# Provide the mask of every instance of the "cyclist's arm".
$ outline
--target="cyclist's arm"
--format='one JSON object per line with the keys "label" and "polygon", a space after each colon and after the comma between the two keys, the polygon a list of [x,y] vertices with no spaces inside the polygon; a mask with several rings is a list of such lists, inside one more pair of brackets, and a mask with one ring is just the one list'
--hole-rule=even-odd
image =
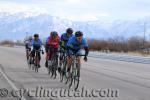
{"label": "cyclist's arm", "polygon": [[43,42],[39,39],[39,45],[41,46],[40,50],[41,49],[43,53],[44,51],[44,46]]}
{"label": "cyclist's arm", "polygon": [[89,49],[87,41],[84,37],[82,43],[82,44],[84,47],[85,52],[85,56],[88,56],[89,52]]}
{"label": "cyclist's arm", "polygon": [[84,48],[85,52],[85,56],[88,56],[89,52],[89,49],[86,45]]}

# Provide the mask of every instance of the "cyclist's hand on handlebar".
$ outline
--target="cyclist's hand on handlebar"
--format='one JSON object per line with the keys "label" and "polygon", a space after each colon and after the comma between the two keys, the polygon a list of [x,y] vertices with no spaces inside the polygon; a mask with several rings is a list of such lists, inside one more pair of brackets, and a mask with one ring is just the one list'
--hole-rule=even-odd
{"label": "cyclist's hand on handlebar", "polygon": [[84,56],[84,61],[87,62],[87,56]]}

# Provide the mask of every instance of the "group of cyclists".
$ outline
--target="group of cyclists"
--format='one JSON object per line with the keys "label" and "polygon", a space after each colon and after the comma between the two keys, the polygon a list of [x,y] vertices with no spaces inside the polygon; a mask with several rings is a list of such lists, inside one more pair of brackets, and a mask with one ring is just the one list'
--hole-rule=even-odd
{"label": "group of cyclists", "polygon": [[[42,45],[44,44],[46,55],[45,67],[48,67],[48,61],[51,57],[52,53],[56,53],[57,51],[57,63],[62,61],[63,59],[62,55],[59,55],[58,52],[61,51],[66,51],[67,57],[67,75],[71,74],[70,73],[71,66],[73,58],[72,59],[72,54],[77,54],[75,53],[81,54],[81,49],[84,48],[85,52],[84,57],[84,61],[87,61],[87,58],[89,51],[87,40],[87,39],[83,37],[83,32],[79,31],[73,32],[73,29],[71,28],[67,28],[65,33],[63,33],[59,38],[59,35],[57,31],[54,31],[50,32],[50,36],[47,37],[45,43],[42,43],[42,41],[39,36],[39,34],[34,34],[33,39],[31,35],[25,42],[25,46],[26,48],[27,60],[30,56],[32,59],[32,63],[34,63],[35,52],[36,50],[40,50],[44,47]],[[41,57],[40,51],[38,54],[39,58],[39,64],[37,65],[39,68],[41,67],[40,63]],[[81,57],[78,57],[79,66],[81,63]],[[58,72],[62,71],[58,63],[58,69],[57,67]],[[53,49],[53,52],[47,52],[52,49]],[[80,76],[80,73],[77,74]],[[44,53],[43,51],[42,53]],[[31,52],[28,52],[29,51]]]}

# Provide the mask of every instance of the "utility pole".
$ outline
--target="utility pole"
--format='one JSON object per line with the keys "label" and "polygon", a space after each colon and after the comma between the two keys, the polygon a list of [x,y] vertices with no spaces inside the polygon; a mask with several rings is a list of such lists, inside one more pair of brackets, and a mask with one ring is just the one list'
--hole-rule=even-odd
{"label": "utility pole", "polygon": [[144,23],[144,27],[143,40],[143,50],[145,47],[145,40],[146,28],[146,20]]}
{"label": "utility pole", "polygon": [[26,41],[28,37],[28,32],[26,32],[25,35],[24,41]]}

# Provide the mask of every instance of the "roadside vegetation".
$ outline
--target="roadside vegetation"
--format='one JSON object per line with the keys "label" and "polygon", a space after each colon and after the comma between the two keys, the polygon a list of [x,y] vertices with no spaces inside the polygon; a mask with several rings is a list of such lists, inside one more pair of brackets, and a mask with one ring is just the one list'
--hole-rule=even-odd
{"label": "roadside vegetation", "polygon": [[2,40],[1,42],[0,40],[0,45],[5,46],[13,47],[15,44],[16,43],[12,40]]}
{"label": "roadside vegetation", "polygon": [[[116,37],[103,40],[105,39],[88,39],[88,41],[89,47],[91,51],[98,51],[105,52],[109,53],[107,52],[125,53],[134,53],[147,54],[145,55],[150,54],[150,41],[147,40],[143,38],[138,36],[133,36],[135,37],[131,37],[128,39],[123,38],[125,37]],[[11,47],[15,45],[20,46],[24,46],[24,41],[18,40],[14,42],[13,40],[2,40],[4,41],[0,41],[0,45],[6,46],[10,46]]]}
{"label": "roadside vegetation", "polygon": [[124,53],[133,52],[144,54],[150,54],[150,41],[144,39],[144,38],[137,36],[133,36],[135,37],[132,37],[128,39],[126,39],[122,37],[118,37],[110,38],[105,40],[101,39],[97,40],[98,39],[88,39],[89,47],[91,51],[95,51],[110,52],[120,52]]}

